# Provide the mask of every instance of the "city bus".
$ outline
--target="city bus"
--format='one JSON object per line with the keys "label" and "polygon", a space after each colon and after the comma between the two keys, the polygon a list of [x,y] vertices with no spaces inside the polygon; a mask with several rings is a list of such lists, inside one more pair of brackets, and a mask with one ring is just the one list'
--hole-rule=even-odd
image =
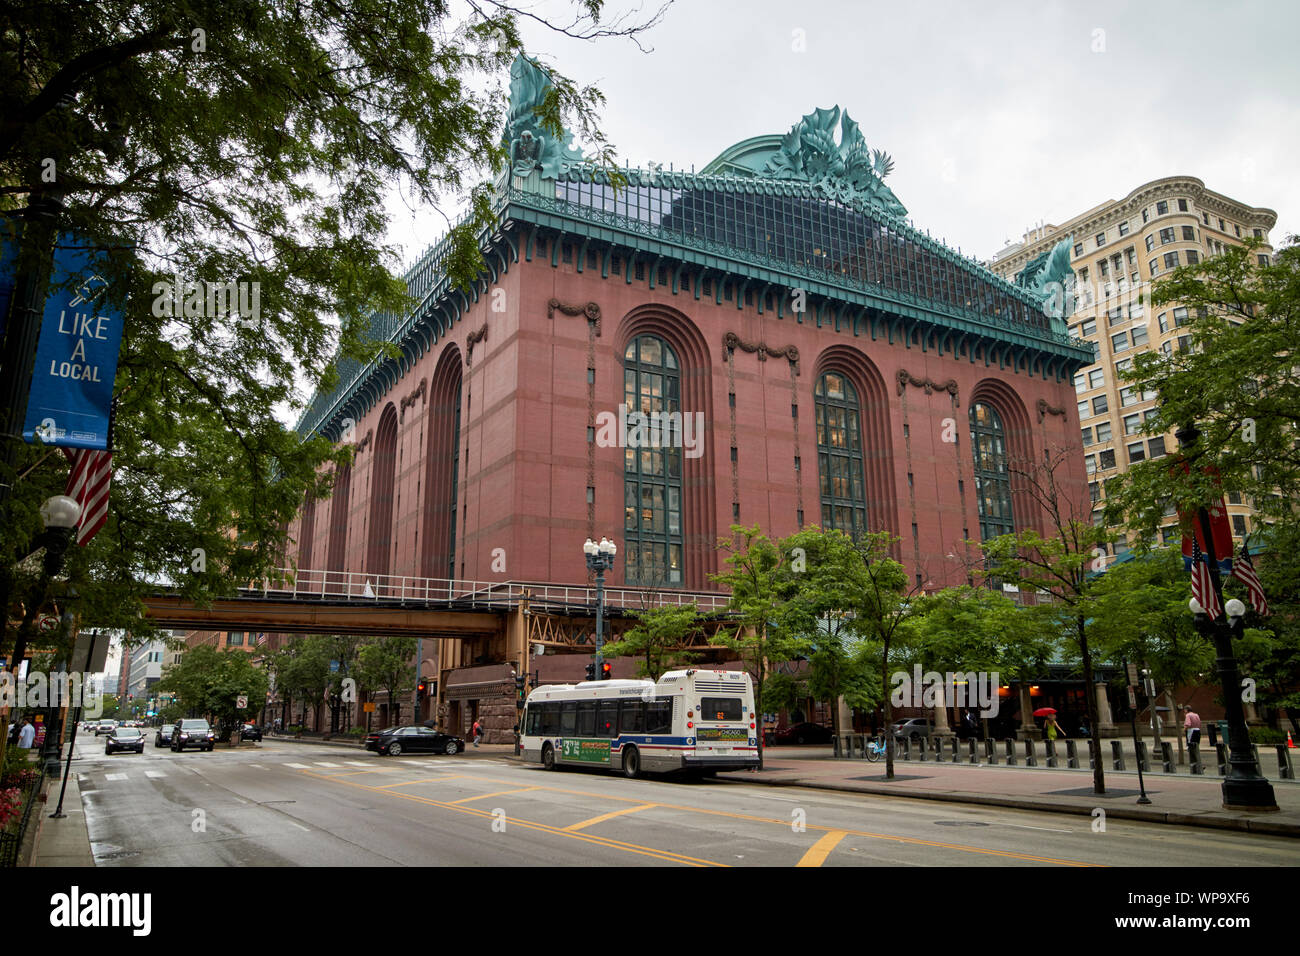
{"label": "city bus", "polygon": [[528,697],[522,722],[521,746],[524,760],[539,762],[550,771],[563,766],[604,767],[634,779],[643,772],[679,772],[708,777],[720,771],[758,767],[757,728],[752,685],[748,674],[735,671],[690,669],[666,672],[659,680],[602,680],[538,687]]}

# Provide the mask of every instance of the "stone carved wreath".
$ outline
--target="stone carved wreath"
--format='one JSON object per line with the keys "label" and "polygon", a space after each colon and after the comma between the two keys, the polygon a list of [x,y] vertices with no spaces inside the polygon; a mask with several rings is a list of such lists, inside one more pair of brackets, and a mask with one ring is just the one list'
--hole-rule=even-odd
{"label": "stone carved wreath", "polygon": [[588,321],[593,323],[596,337],[601,336],[601,311],[599,305],[593,302],[589,302],[582,306],[565,304],[554,298],[550,298],[547,303],[548,311],[548,319],[553,319],[554,314],[557,310],[566,315],[571,316],[585,315]]}

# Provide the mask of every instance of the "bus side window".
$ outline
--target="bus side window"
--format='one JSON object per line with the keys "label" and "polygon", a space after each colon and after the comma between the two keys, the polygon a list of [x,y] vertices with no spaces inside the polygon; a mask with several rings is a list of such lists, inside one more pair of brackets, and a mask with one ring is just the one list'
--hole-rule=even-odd
{"label": "bus side window", "polygon": [[597,709],[595,736],[612,738],[617,736],[619,732],[619,701],[615,700],[599,701]]}
{"label": "bus side window", "polygon": [[644,733],[645,727],[645,715],[644,704],[639,700],[623,700],[622,704],[621,717],[621,733],[628,734],[637,734]]}
{"label": "bus side window", "polygon": [[577,727],[576,734],[580,737],[590,737],[595,736],[595,719],[596,701],[579,701],[577,709]]}
{"label": "bus side window", "polygon": [[561,716],[561,725],[560,732],[562,736],[572,736],[576,734],[577,718],[577,701],[567,701],[562,703]]}
{"label": "bus side window", "polygon": [[529,736],[536,736],[538,733],[540,722],[542,704],[539,703],[530,705],[527,710],[525,722],[525,734]]}
{"label": "bus side window", "polygon": [[545,736],[554,736],[560,734],[560,702],[551,701],[542,704],[540,733]]}
{"label": "bus side window", "polygon": [[650,701],[647,707],[647,719],[646,732],[650,734],[669,734],[672,730],[672,698]]}

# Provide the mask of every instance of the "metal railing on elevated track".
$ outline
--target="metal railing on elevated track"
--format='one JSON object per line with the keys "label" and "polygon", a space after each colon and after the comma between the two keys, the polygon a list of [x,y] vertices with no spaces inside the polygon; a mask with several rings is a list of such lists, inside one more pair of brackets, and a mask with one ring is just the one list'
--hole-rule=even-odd
{"label": "metal railing on elevated track", "polygon": [[[494,582],[440,579],[334,571],[277,569],[275,574],[240,590],[241,597],[274,600],[309,600],[350,603],[368,601],[390,605],[433,606],[488,610],[510,609],[526,601],[530,609],[559,610],[594,608],[597,599],[595,586],[516,581]],[[700,592],[639,587],[605,587],[606,607],[635,610],[695,603],[702,613],[715,614],[725,611],[730,597],[726,592]]]}

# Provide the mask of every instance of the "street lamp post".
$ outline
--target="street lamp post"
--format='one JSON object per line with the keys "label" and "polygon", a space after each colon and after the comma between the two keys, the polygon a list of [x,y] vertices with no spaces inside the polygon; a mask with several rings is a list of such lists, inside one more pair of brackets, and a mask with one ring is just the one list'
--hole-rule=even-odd
{"label": "street lamp post", "polygon": [[[1241,637],[1244,630],[1245,605],[1236,598],[1223,603],[1217,556],[1210,519],[1207,508],[1199,507],[1196,515],[1205,541],[1205,552],[1215,593],[1224,609],[1223,617],[1212,619],[1194,597],[1189,603],[1197,630],[1214,643],[1228,728],[1229,768],[1222,785],[1223,807],[1231,809],[1278,809],[1273,789],[1261,772],[1250,743],[1242,705],[1239,672],[1232,646],[1232,639]],[[1200,433],[1193,423],[1175,432],[1182,450],[1190,450]]]}
{"label": "street lamp post", "polygon": [[596,574],[597,588],[596,634],[596,672],[600,676],[603,659],[604,629],[604,575],[606,571],[612,569],[618,546],[603,536],[599,544],[593,542],[590,538],[584,543],[583,548],[588,569]]}
{"label": "street lamp post", "polygon": [[[41,588],[42,594],[36,606],[43,604],[47,590],[46,582],[62,572],[66,552],[72,541],[81,511],[80,503],[68,496],[58,495],[46,500],[39,511],[46,531],[36,540],[46,548],[43,567],[44,577]],[[42,757],[49,775],[58,775],[61,756],[61,723],[58,719],[59,705],[51,698],[47,712],[45,738]],[[63,612],[64,637],[71,636],[71,615],[65,606]],[[71,662],[70,649],[63,661]],[[49,687],[56,686],[52,679]]]}

